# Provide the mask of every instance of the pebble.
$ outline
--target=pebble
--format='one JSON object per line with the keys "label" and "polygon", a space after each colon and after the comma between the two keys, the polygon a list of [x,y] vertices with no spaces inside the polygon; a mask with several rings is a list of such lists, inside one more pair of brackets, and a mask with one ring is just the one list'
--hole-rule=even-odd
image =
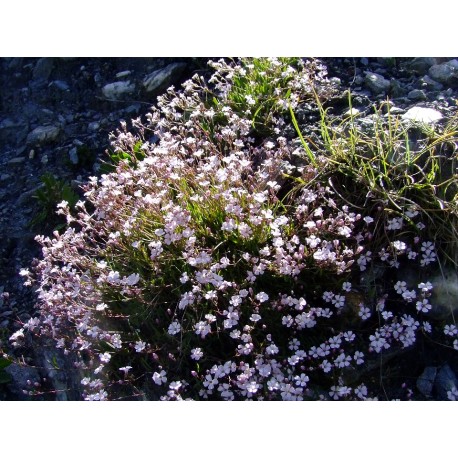
{"label": "pebble", "polygon": [[131,75],[132,72],[128,70],[124,71],[119,72],[115,75],[117,79],[125,78],[126,77],[130,75]]}
{"label": "pebble", "polygon": [[23,157],[17,157],[8,161],[8,165],[13,166],[15,166],[23,164],[25,162],[25,158]]}
{"label": "pebble", "polygon": [[58,80],[56,80],[50,83],[50,87],[55,87],[60,90],[63,91],[69,91],[70,89],[69,85],[64,81]]}
{"label": "pebble", "polygon": [[69,155],[69,159],[72,164],[77,165],[79,161],[77,150],[77,149],[78,148],[74,147],[70,149],[68,153]]}
{"label": "pebble", "polygon": [[131,81],[121,81],[119,82],[109,83],[102,88],[102,92],[105,97],[109,99],[118,99],[130,94],[135,91],[135,84],[129,82]]}
{"label": "pebble", "polygon": [[153,92],[162,87],[165,82],[170,85],[170,81],[172,77],[177,77],[182,72],[185,67],[185,64],[179,63],[170,64],[164,68],[157,70],[153,72],[144,78],[143,83],[144,89],[149,93]]}
{"label": "pebble", "polygon": [[391,83],[380,74],[370,72],[366,72],[365,78],[365,82],[368,88],[376,95],[380,94],[385,93],[390,89]]}
{"label": "pebble", "polygon": [[95,132],[99,130],[100,128],[100,123],[96,121],[95,121],[88,124],[88,130],[91,132]]}
{"label": "pebble", "polygon": [[61,132],[60,127],[56,126],[39,126],[29,133],[26,140],[27,144],[32,145],[41,145],[51,143],[56,141],[59,136]]}

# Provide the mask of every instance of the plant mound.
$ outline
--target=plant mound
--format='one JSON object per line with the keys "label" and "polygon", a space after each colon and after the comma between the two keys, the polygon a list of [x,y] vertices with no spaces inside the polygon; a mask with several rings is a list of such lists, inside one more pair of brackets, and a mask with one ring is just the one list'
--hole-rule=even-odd
{"label": "plant mound", "polygon": [[[37,283],[39,314],[11,338],[19,343],[25,329],[54,340],[57,346],[75,358],[87,400],[132,398],[172,400],[188,399],[257,400],[370,399],[378,395],[381,386],[363,377],[383,357],[414,346],[419,338],[435,335],[444,337],[446,346],[458,348],[455,325],[428,321],[433,284],[428,279],[438,262],[440,238],[432,242],[427,229],[430,212],[420,205],[441,187],[432,160],[438,156],[437,144],[454,143],[450,135],[435,144],[426,142],[420,156],[394,159],[393,151],[404,154],[400,124],[388,152],[362,135],[351,117],[337,127],[328,120],[323,105],[336,91],[319,62],[296,59],[247,59],[235,62],[213,62],[214,73],[207,83],[200,75],[185,83],[181,92],[170,87],[144,122],[137,118],[130,133],[125,125],[111,138],[117,161],[115,171],[90,179],[84,190],[86,199],[71,207],[63,200],[57,212],[67,217],[68,228],[52,237],[36,237],[43,246],[43,259],[37,262],[34,274],[23,268],[27,284]],[[321,115],[320,139],[312,143],[303,137],[293,112],[304,106]],[[442,228],[455,217],[451,181],[447,185],[433,219]],[[397,272],[409,264],[419,273],[413,283],[399,278]]]}

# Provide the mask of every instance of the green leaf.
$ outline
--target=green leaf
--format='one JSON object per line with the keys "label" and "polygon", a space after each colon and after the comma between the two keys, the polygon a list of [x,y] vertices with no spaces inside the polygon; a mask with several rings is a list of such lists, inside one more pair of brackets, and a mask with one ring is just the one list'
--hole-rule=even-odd
{"label": "green leaf", "polygon": [[12,360],[7,359],[3,358],[1,358],[0,361],[0,370],[1,370],[7,367],[11,364],[12,364]]}

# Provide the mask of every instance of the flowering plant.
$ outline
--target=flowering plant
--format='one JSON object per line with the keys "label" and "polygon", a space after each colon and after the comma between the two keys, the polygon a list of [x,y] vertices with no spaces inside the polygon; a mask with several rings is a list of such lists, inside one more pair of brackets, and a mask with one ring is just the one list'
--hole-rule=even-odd
{"label": "flowering plant", "polygon": [[[130,133],[125,122],[110,139],[120,159],[114,172],[91,178],[84,189],[86,200],[77,202],[78,215],[70,214],[67,202],[60,203],[58,213],[67,217],[67,231],[36,239],[43,245],[43,259],[37,263],[35,280],[28,270],[21,271],[29,284],[37,280],[39,315],[23,327],[55,341],[57,347],[77,357],[86,400],[99,400],[138,396],[148,399],[249,399],[264,400],[343,399],[369,399],[377,388],[361,381],[377,356],[413,346],[421,335],[433,332],[428,318],[432,285],[424,282],[414,284],[395,278],[401,264],[412,264],[426,272],[437,260],[436,244],[421,237],[423,215],[414,202],[394,215],[389,203],[380,208],[380,196],[365,189],[366,204],[352,203],[342,191],[348,184],[335,187],[329,177],[337,161],[326,149],[314,151],[314,158],[296,141],[289,111],[305,101],[317,110],[335,92],[320,63],[271,59],[212,62],[215,72],[208,84],[199,75],[184,83],[182,92],[170,87],[144,122],[135,119]],[[146,139],[153,133],[160,139],[156,144]],[[375,230],[390,237],[373,237]],[[383,270],[383,279],[377,278],[376,269]],[[454,336],[454,328],[448,327],[446,334]],[[19,342],[21,333],[11,338]]]}

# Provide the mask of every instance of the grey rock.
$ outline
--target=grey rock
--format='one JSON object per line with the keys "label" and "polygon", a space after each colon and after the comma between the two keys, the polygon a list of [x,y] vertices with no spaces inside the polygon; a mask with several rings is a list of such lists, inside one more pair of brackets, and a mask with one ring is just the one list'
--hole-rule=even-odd
{"label": "grey rock", "polygon": [[415,106],[407,111],[402,117],[403,120],[431,124],[440,120],[443,116],[439,111],[429,108]]}
{"label": "grey rock", "polygon": [[437,64],[437,59],[430,57],[416,57],[406,64],[405,66],[407,70],[418,73],[418,74],[423,75],[427,73],[430,67]]}
{"label": "grey rock", "polygon": [[13,363],[4,369],[11,377],[12,381],[8,385],[9,390],[14,394],[21,400],[25,400],[29,398],[28,394],[24,394],[24,390],[28,392],[33,388],[33,383],[40,383],[40,375],[38,371],[35,367],[20,365],[16,363]]}
{"label": "grey rock", "polygon": [[77,165],[79,161],[77,150],[77,149],[78,148],[74,147],[70,149],[68,155],[69,153],[69,158],[71,163],[75,165]]}
{"label": "grey rock", "polygon": [[105,97],[112,100],[120,99],[134,92],[135,90],[135,84],[128,81],[119,81],[121,82],[110,83],[106,85],[102,88],[102,92]]}
{"label": "grey rock", "polygon": [[171,85],[173,81],[180,75],[186,66],[186,64],[182,63],[175,63],[169,65],[162,69],[157,70],[153,72],[144,78],[143,83],[146,92],[150,93],[155,91],[167,85]]}
{"label": "grey rock", "polygon": [[127,71],[122,71],[117,73],[116,76],[117,79],[121,79],[127,77],[131,75],[131,71],[129,70],[125,70]]}
{"label": "grey rock", "polygon": [[423,101],[427,99],[427,97],[424,91],[423,90],[415,89],[411,91],[410,91],[407,96],[410,100],[417,101]]}
{"label": "grey rock", "polygon": [[432,66],[429,70],[429,76],[433,79],[439,82],[453,87],[458,86],[458,59],[454,59],[447,62],[440,64]]}
{"label": "grey rock", "polygon": [[379,74],[370,72],[366,72],[365,79],[366,86],[376,95],[385,93],[389,90],[391,85],[389,81]]}
{"label": "grey rock", "polygon": [[433,286],[432,294],[430,302],[433,308],[429,311],[429,316],[434,319],[440,320],[448,318],[450,315],[458,309],[458,274],[454,269],[450,268],[444,270],[443,274],[439,273],[430,280]]}
{"label": "grey rock", "polygon": [[64,81],[60,80],[56,80],[51,83],[50,84],[51,87],[55,87],[60,90],[63,91],[69,91],[70,89],[69,84]]}
{"label": "grey rock", "polygon": [[443,89],[443,85],[440,83],[432,79],[429,75],[426,75],[419,79],[419,84],[424,88],[428,90],[439,91]]}
{"label": "grey rock", "polygon": [[96,121],[95,121],[88,124],[88,130],[91,132],[95,132],[99,130],[100,128],[100,123]]}
{"label": "grey rock", "polygon": [[42,58],[37,61],[33,71],[33,76],[34,80],[39,81],[47,81],[53,69],[54,63],[54,58]]}
{"label": "grey rock", "polygon": [[58,138],[61,132],[60,127],[56,126],[39,126],[29,133],[27,137],[27,144],[32,145],[40,146],[44,144],[55,142]]}
{"label": "grey rock", "polygon": [[25,162],[25,158],[23,157],[17,157],[8,161],[8,165],[13,166],[17,166],[23,164]]}
{"label": "grey rock", "polygon": [[416,384],[418,389],[424,396],[429,397],[431,396],[434,385],[437,373],[437,367],[427,366],[424,370],[422,374],[418,378]]}
{"label": "grey rock", "polygon": [[367,66],[369,62],[367,58],[364,57],[360,59],[361,64],[365,66]]}
{"label": "grey rock", "polygon": [[445,364],[439,371],[437,375],[435,380],[434,387],[436,391],[438,400],[448,400],[447,392],[453,388],[458,388],[458,382],[457,378],[455,374],[448,364]]}

